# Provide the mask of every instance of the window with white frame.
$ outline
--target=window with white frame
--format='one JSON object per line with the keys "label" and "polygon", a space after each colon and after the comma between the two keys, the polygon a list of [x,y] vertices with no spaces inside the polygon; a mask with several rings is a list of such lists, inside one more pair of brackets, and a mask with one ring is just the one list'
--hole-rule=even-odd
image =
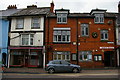
{"label": "window with white frame", "polygon": [[94,22],[97,23],[104,23],[104,14],[95,14],[95,17]]}
{"label": "window with white frame", "polygon": [[64,42],[62,43],[66,42],[64,43],[69,42],[70,42],[70,29],[66,29],[63,28],[59,29],[54,29],[53,36],[53,42]]}
{"label": "window with white frame", "polygon": [[108,40],[108,30],[101,30],[101,40]]}
{"label": "window with white frame", "polygon": [[57,23],[67,23],[67,14],[65,13],[58,13],[57,16]]}
{"label": "window with white frame", "polygon": [[21,45],[26,46],[33,45],[34,35],[35,34],[21,34]]}
{"label": "window with white frame", "polygon": [[102,55],[94,55],[94,61],[102,61]]}
{"label": "window with white frame", "polygon": [[89,36],[89,25],[87,24],[81,24],[81,35],[84,36]]}
{"label": "window with white frame", "polygon": [[35,29],[38,28],[36,29],[40,28],[40,18],[34,17],[36,18],[32,18],[32,27],[31,28]]}
{"label": "window with white frame", "polygon": [[68,51],[64,52],[54,52],[53,55],[53,60],[63,60],[70,61],[70,52],[66,52]]}
{"label": "window with white frame", "polygon": [[92,52],[90,51],[80,51],[79,54],[79,61],[92,61]]}
{"label": "window with white frame", "polygon": [[23,18],[19,18],[18,20],[17,18],[16,27],[18,29],[22,29],[24,26],[24,19]]}

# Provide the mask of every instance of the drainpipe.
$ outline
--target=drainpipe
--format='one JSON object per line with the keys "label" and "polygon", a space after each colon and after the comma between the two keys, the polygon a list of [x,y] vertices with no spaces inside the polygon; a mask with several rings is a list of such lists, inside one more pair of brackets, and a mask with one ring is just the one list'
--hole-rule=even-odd
{"label": "drainpipe", "polygon": [[119,68],[120,63],[119,65],[119,52],[120,54],[119,49],[117,49],[117,65]]}
{"label": "drainpipe", "polygon": [[78,50],[78,17],[76,20],[76,27],[77,31],[76,38],[77,39],[76,42],[76,46],[77,48],[76,47],[77,53],[77,66],[79,63],[78,55],[79,57]]}
{"label": "drainpipe", "polygon": [[43,68],[45,68],[45,63],[46,65],[45,60],[45,55],[46,57],[45,52],[45,46],[43,46]]}
{"label": "drainpipe", "polygon": [[8,64],[7,68],[9,68],[10,62],[10,48],[8,51]]}

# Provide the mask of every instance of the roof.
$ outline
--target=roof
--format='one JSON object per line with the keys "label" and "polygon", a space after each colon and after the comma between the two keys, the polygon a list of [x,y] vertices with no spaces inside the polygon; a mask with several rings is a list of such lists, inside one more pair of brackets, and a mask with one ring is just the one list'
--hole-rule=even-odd
{"label": "roof", "polygon": [[5,10],[1,10],[0,13],[0,17],[5,17],[10,16],[10,15],[15,13],[21,10],[19,9],[7,9]]}
{"label": "roof", "polygon": [[[94,19],[94,15],[92,15],[89,13],[71,13],[67,16],[70,17],[93,17]],[[114,17],[115,18],[116,17],[116,13],[112,13],[106,12],[105,15],[105,17]],[[51,13],[47,16],[50,17],[56,17],[58,16],[54,13]]]}
{"label": "roof", "polygon": [[23,9],[20,11],[16,13],[11,15],[11,17],[23,16],[27,16],[40,15],[48,14],[50,11],[50,7],[42,7],[40,8],[29,8]]}

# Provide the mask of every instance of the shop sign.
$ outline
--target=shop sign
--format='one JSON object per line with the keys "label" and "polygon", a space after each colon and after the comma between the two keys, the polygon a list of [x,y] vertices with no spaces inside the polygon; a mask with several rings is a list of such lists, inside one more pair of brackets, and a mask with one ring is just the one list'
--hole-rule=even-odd
{"label": "shop sign", "polygon": [[13,55],[22,55],[22,53],[20,52],[13,52]]}
{"label": "shop sign", "polygon": [[37,52],[31,52],[30,55],[37,55]]}
{"label": "shop sign", "polygon": [[100,49],[114,49],[114,47],[100,47]]}
{"label": "shop sign", "polygon": [[106,42],[109,44],[114,44],[114,42]]}

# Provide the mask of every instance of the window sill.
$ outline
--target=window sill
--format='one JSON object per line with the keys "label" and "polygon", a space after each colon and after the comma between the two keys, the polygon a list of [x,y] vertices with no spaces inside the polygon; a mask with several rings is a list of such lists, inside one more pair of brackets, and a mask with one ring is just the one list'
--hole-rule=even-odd
{"label": "window sill", "polygon": [[57,21],[57,24],[67,24],[67,22],[65,23],[61,23],[63,22],[59,23]]}
{"label": "window sill", "polygon": [[106,24],[104,23],[94,23],[97,24]]}
{"label": "window sill", "polygon": [[89,38],[89,36],[82,36],[81,34],[81,37],[84,37]]}
{"label": "window sill", "polygon": [[107,40],[102,40],[99,42],[110,42]]}
{"label": "window sill", "polygon": [[81,62],[94,62],[92,60],[90,61],[78,61]]}
{"label": "window sill", "polygon": [[18,29],[25,29],[23,28],[15,28]]}

